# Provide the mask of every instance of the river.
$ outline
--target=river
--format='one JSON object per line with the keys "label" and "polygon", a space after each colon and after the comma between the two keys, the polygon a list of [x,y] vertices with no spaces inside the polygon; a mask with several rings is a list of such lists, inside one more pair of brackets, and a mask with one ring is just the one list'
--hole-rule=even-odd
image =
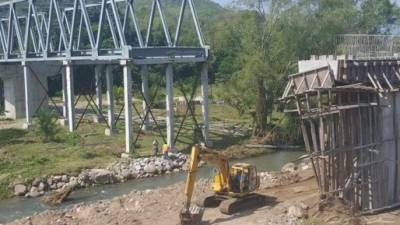
{"label": "river", "polygon": [[[186,173],[182,172],[173,174],[144,179],[132,180],[124,183],[91,187],[78,190],[72,193],[69,201],[58,207],[63,208],[76,204],[84,202],[87,203],[100,200],[108,199],[128,193],[134,190],[145,190],[163,187],[184,181],[186,177]],[[39,213],[50,208],[36,199],[21,198],[13,198],[0,201],[0,223],[10,222],[17,219],[33,215],[35,213]],[[270,171],[279,170],[282,166],[288,162],[295,160],[305,153],[301,151],[278,151],[271,153],[246,159],[240,160],[242,162],[247,162],[257,166],[258,171]],[[211,177],[213,173],[213,167],[205,166],[200,169],[197,176],[203,178]]]}

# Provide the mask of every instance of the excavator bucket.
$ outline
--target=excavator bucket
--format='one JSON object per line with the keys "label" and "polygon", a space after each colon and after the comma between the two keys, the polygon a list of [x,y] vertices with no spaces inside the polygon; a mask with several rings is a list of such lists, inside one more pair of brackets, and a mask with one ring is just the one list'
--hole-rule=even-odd
{"label": "excavator bucket", "polygon": [[181,211],[180,216],[180,221],[181,221],[180,225],[200,225],[201,223],[204,211],[204,208],[202,208],[195,206],[193,206],[189,208],[190,209],[185,208]]}

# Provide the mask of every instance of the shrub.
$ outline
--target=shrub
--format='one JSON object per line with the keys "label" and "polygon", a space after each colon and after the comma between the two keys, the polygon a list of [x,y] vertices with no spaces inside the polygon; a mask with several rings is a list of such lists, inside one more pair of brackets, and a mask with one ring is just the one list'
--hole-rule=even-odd
{"label": "shrub", "polygon": [[113,89],[113,93],[115,101],[117,105],[120,105],[124,97],[124,92],[123,88],[118,86],[114,86]]}
{"label": "shrub", "polygon": [[45,142],[54,141],[57,134],[60,130],[60,128],[57,123],[57,116],[51,111],[47,109],[42,109],[37,113],[36,118],[37,121],[36,126],[36,132],[41,138],[42,142]]}
{"label": "shrub", "polygon": [[92,159],[98,156],[97,155],[97,154],[92,152],[86,151],[81,153],[81,158],[86,159]]}
{"label": "shrub", "polygon": [[79,144],[81,142],[81,138],[79,134],[75,132],[72,132],[67,134],[65,142],[70,145],[75,146]]}

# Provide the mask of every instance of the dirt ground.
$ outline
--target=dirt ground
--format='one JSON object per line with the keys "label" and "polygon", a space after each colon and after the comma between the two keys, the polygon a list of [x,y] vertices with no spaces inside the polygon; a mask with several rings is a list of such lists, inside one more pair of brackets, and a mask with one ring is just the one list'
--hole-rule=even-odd
{"label": "dirt ground", "polygon": [[[319,200],[317,187],[311,170],[304,170],[291,175],[286,175],[273,178],[274,182],[270,185],[262,185],[262,189],[257,193],[267,196],[269,200],[267,205],[261,208],[250,210],[246,210],[230,216],[220,213],[218,209],[206,209],[203,218],[203,224],[230,225],[251,225],[255,224],[276,225],[285,224],[292,225],[347,224],[362,225],[400,224],[400,210],[369,217],[351,217],[345,208],[338,202],[332,206],[328,206],[322,212],[318,210]],[[66,210],[51,210],[10,223],[10,225],[81,225],[85,224],[96,225],[175,225],[179,223],[179,212],[182,207],[184,199],[184,184],[180,183],[167,187],[154,190],[138,191],[107,201],[101,201],[89,205],[81,204],[76,205]],[[198,181],[195,196],[199,196],[210,189],[206,180]],[[301,215],[292,217],[291,206],[300,206],[303,210]]]}

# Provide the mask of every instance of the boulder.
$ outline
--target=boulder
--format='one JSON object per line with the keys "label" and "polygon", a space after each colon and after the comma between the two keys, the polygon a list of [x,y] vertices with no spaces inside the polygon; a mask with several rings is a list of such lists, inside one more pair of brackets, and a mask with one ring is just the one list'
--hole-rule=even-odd
{"label": "boulder", "polygon": [[32,183],[32,186],[36,186],[36,187],[40,184],[41,180],[40,178],[35,178]]}
{"label": "boulder", "polygon": [[14,194],[17,196],[24,196],[27,192],[28,191],[26,186],[22,184],[18,184],[14,186]]}
{"label": "boulder", "polygon": [[55,182],[56,183],[61,181],[62,180],[62,176],[53,176],[52,180],[53,178],[53,182]]}
{"label": "boulder", "polygon": [[289,172],[289,173],[293,172],[297,170],[297,166],[293,163],[289,163],[285,164],[282,168],[281,171],[285,173],[285,172]]}
{"label": "boulder", "polygon": [[83,171],[79,174],[78,178],[78,182],[81,183],[86,183],[90,182],[90,178],[89,173],[88,171]]}
{"label": "boulder", "polygon": [[30,190],[30,191],[31,192],[27,193],[27,197],[30,197],[35,198],[40,196],[41,195],[39,191],[38,192],[38,188],[33,186]]}
{"label": "boulder", "polygon": [[43,182],[40,182],[38,186],[38,191],[40,192],[41,191],[45,191],[47,189],[47,185]]}
{"label": "boulder", "polygon": [[58,182],[56,186],[57,188],[58,189],[59,189],[65,186],[65,183],[63,182]]}
{"label": "boulder", "polygon": [[50,176],[47,180],[47,184],[49,185],[53,185],[53,178],[51,177]]}
{"label": "boulder", "polygon": [[61,178],[61,181],[65,183],[68,183],[69,181],[69,179],[67,175],[63,175]]}
{"label": "boulder", "polygon": [[113,183],[114,181],[114,177],[111,171],[104,169],[91,169],[88,174],[91,181],[92,181],[97,184],[106,184]]}
{"label": "boulder", "polygon": [[151,163],[150,163],[144,167],[144,171],[147,173],[153,174],[154,173],[157,171],[155,164]]}
{"label": "boulder", "polygon": [[290,206],[288,209],[287,215],[292,218],[303,218],[306,216],[305,209],[304,211],[301,207],[297,206]]}

